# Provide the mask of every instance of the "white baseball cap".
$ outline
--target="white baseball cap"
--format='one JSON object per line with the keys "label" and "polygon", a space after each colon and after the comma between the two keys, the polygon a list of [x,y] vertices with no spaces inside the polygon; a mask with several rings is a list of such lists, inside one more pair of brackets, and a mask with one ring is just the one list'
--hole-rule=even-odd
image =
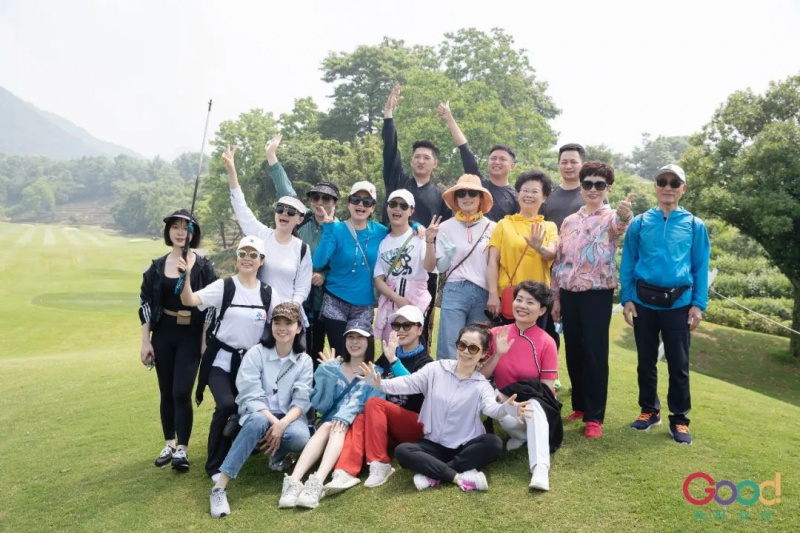
{"label": "white baseball cap", "polygon": [[290,196],[282,196],[275,205],[281,204],[286,206],[293,207],[303,216],[306,212],[306,208],[302,201],[296,197]]}
{"label": "white baseball cap", "polygon": [[263,240],[258,237],[254,236],[245,236],[239,243],[237,250],[242,249],[248,247],[255,249],[260,255],[265,256],[265,246]]}
{"label": "white baseball cap", "polygon": [[424,317],[422,311],[417,307],[413,305],[405,305],[397,310],[396,312],[390,315],[389,320],[391,322],[395,321],[399,317],[405,318],[408,322],[416,323],[422,325],[424,324]]}
{"label": "white baseball cap", "polygon": [[367,181],[359,181],[354,184],[351,189],[350,196],[360,191],[366,191],[373,199],[377,200],[377,194],[375,186],[371,183]]}
{"label": "white baseball cap", "polygon": [[673,174],[677,176],[684,184],[687,183],[686,178],[684,171],[680,166],[673,164],[668,164],[658,169],[654,177],[654,180],[664,174]]}
{"label": "white baseball cap", "polygon": [[414,197],[411,192],[405,189],[399,189],[392,192],[387,199],[387,202],[394,198],[400,198],[404,200],[410,207],[415,207],[415,201]]}

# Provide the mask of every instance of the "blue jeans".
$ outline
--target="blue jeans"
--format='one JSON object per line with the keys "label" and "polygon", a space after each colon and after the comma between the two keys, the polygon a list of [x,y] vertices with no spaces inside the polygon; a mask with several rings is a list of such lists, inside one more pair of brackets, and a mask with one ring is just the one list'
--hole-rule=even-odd
{"label": "blue jeans", "polygon": [[[250,415],[240,430],[219,470],[231,478],[235,479],[242,467],[270,426],[268,419],[264,414],[258,412]],[[300,452],[310,438],[307,422],[304,416],[301,416],[287,427],[282,437],[282,442],[278,451],[275,455],[276,460],[283,459],[288,452]],[[285,415],[275,415],[280,419]]]}
{"label": "blue jeans", "polygon": [[456,359],[456,351],[455,344],[458,340],[459,331],[468,324],[479,322],[486,322],[485,308],[488,301],[488,291],[468,281],[455,281],[445,283],[442,294],[436,356],[437,360],[450,359]]}

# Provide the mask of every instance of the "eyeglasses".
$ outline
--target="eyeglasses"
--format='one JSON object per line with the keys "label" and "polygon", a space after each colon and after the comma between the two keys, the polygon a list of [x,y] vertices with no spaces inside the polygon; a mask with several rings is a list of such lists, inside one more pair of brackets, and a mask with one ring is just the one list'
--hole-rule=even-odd
{"label": "eyeglasses", "polygon": [[355,205],[363,204],[364,207],[372,207],[376,205],[376,200],[370,197],[364,197],[356,194],[352,194],[348,199],[348,203]]}
{"label": "eyeglasses", "polygon": [[420,324],[412,322],[407,322],[401,323],[397,322],[393,322],[390,324],[393,331],[400,331],[400,329],[407,332],[414,326],[419,326]]}
{"label": "eyeglasses", "polygon": [[460,340],[456,342],[456,347],[458,351],[466,351],[471,355],[475,355],[481,351],[482,347],[478,345],[472,344],[468,344]]}
{"label": "eyeglasses", "polygon": [[282,204],[278,204],[275,209],[276,214],[283,214],[285,211],[289,217],[294,216],[298,214],[298,210],[295,208],[290,206],[286,206]]}
{"label": "eyeglasses", "polygon": [[407,203],[394,200],[392,200],[388,202],[388,207],[391,208],[397,208],[399,207],[402,211],[406,211],[411,207]]}
{"label": "eyeglasses", "polygon": [[462,189],[455,192],[455,197],[460,199],[469,196],[470,198],[474,198],[480,195],[482,191],[472,190]]}
{"label": "eyeglasses", "polygon": [[332,202],[336,199],[334,197],[326,194],[315,193],[311,193],[309,196],[312,202]]}
{"label": "eyeglasses", "polygon": [[591,181],[585,180],[581,182],[581,186],[583,190],[589,191],[593,188],[599,191],[607,190],[606,189],[608,185],[606,181]]}
{"label": "eyeglasses", "polygon": [[669,185],[673,189],[677,189],[681,187],[683,183],[678,177],[674,178],[668,181],[666,178],[660,177],[655,180],[657,187],[663,188]]}
{"label": "eyeglasses", "polygon": [[248,252],[244,250],[237,250],[237,257],[241,259],[248,257],[252,260],[256,260],[260,257],[260,253],[256,251],[252,251]]}

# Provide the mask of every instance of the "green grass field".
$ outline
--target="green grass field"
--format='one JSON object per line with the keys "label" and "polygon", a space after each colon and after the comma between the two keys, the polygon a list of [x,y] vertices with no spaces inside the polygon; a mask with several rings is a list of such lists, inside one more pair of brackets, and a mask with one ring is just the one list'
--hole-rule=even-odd
{"label": "green grass field", "polygon": [[[703,324],[693,342],[693,446],[676,446],[667,435],[666,424],[643,435],[627,428],[638,413],[633,334],[616,314],[612,323],[611,374],[605,436],[593,442],[582,438],[582,424],[566,424],[564,445],[553,457],[550,493],[529,493],[526,449],[507,454],[487,469],[491,489],[488,493],[466,494],[451,486],[420,493],[414,490],[409,472],[401,470],[383,487],[371,490],[359,487],[323,501],[316,511],[277,510],[281,475],[269,472],[264,458],[252,458],[228,489],[233,515],[215,522],[208,514],[209,481],[202,470],[212,399],[197,409],[190,455],[193,467],[185,476],[151,465],[161,446],[156,376],[139,363],[138,287],[150,259],[167,252],[162,242],[127,239],[97,229],[0,224],[0,400],[0,471],[5,481],[0,506],[0,530],[5,531],[379,531],[685,531],[800,531],[800,435],[800,363],[787,357],[788,340]],[[716,480],[764,482],[781,472],[780,504],[693,506],[684,499],[681,486],[688,474],[705,471]],[[666,366],[660,365],[662,401],[666,401]],[[696,498],[704,495],[700,482],[690,490]],[[569,387],[562,354],[561,381]],[[569,392],[559,397],[569,408]]]}

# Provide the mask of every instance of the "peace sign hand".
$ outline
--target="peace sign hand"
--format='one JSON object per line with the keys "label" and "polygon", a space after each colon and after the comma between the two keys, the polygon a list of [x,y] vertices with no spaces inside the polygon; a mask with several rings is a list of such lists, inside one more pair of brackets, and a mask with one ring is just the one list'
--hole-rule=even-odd
{"label": "peace sign hand", "polygon": [[235,162],[236,145],[232,148],[228,145],[225,151],[222,155],[222,161],[224,166],[228,173],[236,173]]}
{"label": "peace sign hand", "polygon": [[439,229],[439,225],[442,219],[442,216],[434,216],[431,221],[430,225],[428,227],[425,231],[425,237],[426,241],[433,241],[438,234]]}
{"label": "peace sign hand", "polygon": [[617,216],[624,222],[628,222],[632,215],[632,203],[633,193],[629,193],[625,200],[621,201],[616,211]]}
{"label": "peace sign hand", "polygon": [[545,231],[544,224],[540,222],[535,222],[531,224],[531,233],[530,237],[525,237],[527,244],[533,249],[537,251],[541,248],[544,242],[545,235]]}

